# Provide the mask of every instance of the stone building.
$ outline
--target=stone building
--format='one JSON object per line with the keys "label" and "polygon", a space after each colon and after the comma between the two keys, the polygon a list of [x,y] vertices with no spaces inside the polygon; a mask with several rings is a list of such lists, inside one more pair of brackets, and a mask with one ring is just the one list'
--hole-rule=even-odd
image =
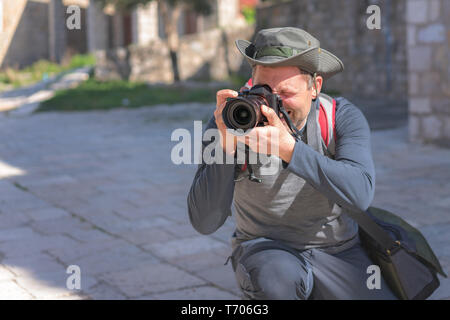
{"label": "stone building", "polygon": [[419,142],[432,142],[450,147],[450,19],[450,0],[409,0],[407,4],[407,40],[409,88],[408,92],[409,102],[409,131],[411,140]]}
{"label": "stone building", "polygon": [[[67,0],[63,1],[45,0],[1,0],[0,3],[2,14],[0,33],[0,68],[11,67],[20,68],[31,64],[41,59],[49,59],[55,61],[61,61],[65,56],[69,56],[75,53],[87,53],[86,10],[89,0]],[[66,27],[66,8],[70,5],[77,5],[80,9],[80,29],[68,30]]]}
{"label": "stone building", "polygon": [[[211,0],[212,12],[209,16],[202,16],[192,11],[186,10],[182,11],[178,24],[178,33],[180,37],[180,47],[178,57],[179,70],[181,79],[204,80],[210,79],[219,80],[227,79],[231,72],[235,72],[241,68],[242,59],[235,50],[234,38],[249,38],[255,29],[248,26],[240,12],[240,7],[242,0]],[[155,1],[145,6],[140,6],[133,12],[131,19],[134,23],[131,29],[134,41],[129,45],[117,41],[118,45],[113,48],[108,48],[104,45],[96,47],[97,64],[95,74],[97,78],[104,79],[125,78],[136,81],[171,83],[174,77],[169,51],[163,30],[161,14]],[[119,30],[128,30],[122,26]],[[97,33],[101,38],[102,33]],[[94,29],[99,30],[98,25]]]}
{"label": "stone building", "polygon": [[[346,71],[334,77],[326,84],[329,89],[354,97],[369,99],[381,96],[391,100],[406,104],[407,79],[405,7],[405,0],[392,1],[388,0],[372,1],[324,0],[296,0],[283,2],[275,5],[267,4],[259,6],[257,13],[257,29],[272,27],[293,26],[303,28],[320,40],[324,49],[328,49],[343,60]],[[381,9],[381,29],[368,30],[366,23],[369,14],[365,13],[370,4],[377,4]]]}
{"label": "stone building", "polygon": [[[153,1],[146,6],[140,6],[128,13],[117,12],[111,6],[103,9],[93,0],[0,0],[1,23],[0,36],[0,68],[11,67],[22,67],[30,64],[40,59],[48,59],[59,62],[75,53],[84,53],[123,47],[133,44],[144,46],[156,39],[164,39],[164,34],[157,3]],[[181,15],[178,25],[178,34],[183,35],[193,34],[214,28],[227,26],[232,21],[239,20],[239,0],[211,0],[213,10],[212,14],[206,17],[201,16],[192,11],[184,10]],[[70,30],[66,27],[66,21],[70,14],[66,10],[71,4],[80,7],[81,19],[81,28]]]}
{"label": "stone building", "polygon": [[0,67],[11,66],[20,67],[31,63],[39,59],[44,59],[49,57],[48,31],[48,1],[30,1],[22,0],[8,1],[1,0],[0,4],[2,15],[0,37]]}

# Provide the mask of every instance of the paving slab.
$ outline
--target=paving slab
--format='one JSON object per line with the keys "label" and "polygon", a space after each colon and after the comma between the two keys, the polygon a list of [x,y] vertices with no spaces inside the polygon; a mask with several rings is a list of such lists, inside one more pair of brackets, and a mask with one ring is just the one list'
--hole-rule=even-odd
{"label": "paving slab", "polygon": [[169,292],[160,294],[154,294],[148,298],[159,300],[240,300],[240,297],[220,289],[210,286],[203,286],[201,287],[193,288],[174,291]]}
{"label": "paving slab", "polygon": [[34,299],[33,295],[28,292],[20,286],[18,285],[16,281],[4,280],[0,282],[0,299],[3,300],[25,300]]}
{"label": "paving slab", "polygon": [[159,264],[147,264],[141,263],[134,268],[120,272],[114,272],[102,275],[100,278],[105,281],[112,284],[118,288],[130,298],[137,298],[137,297],[154,293],[160,293],[182,289],[206,284],[205,281],[182,270],[165,263]]}
{"label": "paving slab", "polygon": [[193,236],[195,237],[185,238],[174,240],[164,243],[160,243],[152,244],[144,246],[145,249],[149,251],[154,252],[157,256],[165,259],[190,255],[197,253],[212,251],[226,247],[222,242],[215,240],[210,237],[202,236]]}
{"label": "paving slab", "polygon": [[69,259],[62,258],[65,263],[69,265],[78,265],[83,272],[91,276],[97,276],[108,272],[126,270],[134,266],[146,263],[147,265],[160,262],[154,256],[130,244],[127,244],[122,246],[116,246],[108,248],[107,250],[99,251],[77,258]]}
{"label": "paving slab", "polygon": [[102,300],[123,300],[128,298],[124,294],[120,292],[120,290],[103,281],[99,281],[93,286],[87,289],[82,289],[82,294],[86,295],[89,299]]}
{"label": "paving slab", "polygon": [[59,248],[67,251],[76,246],[78,242],[64,235],[59,235],[46,236],[37,234],[33,236],[25,238],[17,239],[13,239],[6,241],[0,242],[0,252],[6,257],[12,257],[27,256],[31,254],[36,254],[45,250],[55,249]]}

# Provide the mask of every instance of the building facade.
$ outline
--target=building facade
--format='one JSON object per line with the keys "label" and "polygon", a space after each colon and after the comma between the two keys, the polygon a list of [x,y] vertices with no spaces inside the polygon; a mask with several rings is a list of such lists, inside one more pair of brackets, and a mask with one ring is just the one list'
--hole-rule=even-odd
{"label": "building facade", "polygon": [[[101,8],[95,0],[0,0],[1,23],[0,36],[0,68],[13,67],[24,67],[40,59],[48,59],[53,61],[60,62],[76,53],[83,53],[125,47],[131,44],[146,45],[156,39],[165,39],[161,14],[156,0],[145,6],[139,6],[130,12],[119,12],[111,7]],[[212,14],[204,17],[188,9],[182,11],[178,24],[178,33],[182,35],[193,34],[219,27],[225,27],[231,22],[241,19],[238,0],[212,0]],[[71,13],[66,10],[72,5],[78,6],[80,10],[80,28],[69,30],[65,24]]]}
{"label": "building facade", "polygon": [[407,37],[408,69],[409,125],[409,134],[412,141],[417,142],[431,142],[450,147],[450,19],[450,1],[444,0],[412,0],[407,2]]}

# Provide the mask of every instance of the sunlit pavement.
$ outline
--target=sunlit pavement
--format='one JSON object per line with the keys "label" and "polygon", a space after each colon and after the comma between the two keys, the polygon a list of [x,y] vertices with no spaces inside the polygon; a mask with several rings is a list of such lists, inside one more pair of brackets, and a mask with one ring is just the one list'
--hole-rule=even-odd
{"label": "sunlit pavement", "polygon": [[[186,206],[186,197],[197,165],[176,165],[171,162],[171,149],[177,142],[171,141],[171,134],[175,128],[185,128],[193,132],[193,120],[207,120],[211,114],[213,106],[198,104],[96,112],[39,113],[23,117],[0,116],[0,299],[241,299],[230,264],[223,265],[230,252],[229,239],[233,230],[233,222],[230,218],[221,229],[209,236],[200,235],[190,226]],[[421,146],[407,143],[407,127],[372,132],[373,152],[377,170],[375,205],[397,213],[424,232],[448,273],[450,269],[450,150],[431,146]],[[69,265],[78,265],[81,272],[81,289],[68,290],[66,283],[71,274],[65,273]],[[450,298],[450,281],[441,279],[442,285],[432,298]]]}

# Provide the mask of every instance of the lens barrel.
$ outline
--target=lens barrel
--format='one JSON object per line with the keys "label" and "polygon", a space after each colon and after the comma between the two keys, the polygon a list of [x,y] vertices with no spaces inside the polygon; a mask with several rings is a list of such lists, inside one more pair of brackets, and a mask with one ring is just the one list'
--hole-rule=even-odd
{"label": "lens barrel", "polygon": [[229,99],[226,104],[222,112],[223,121],[228,128],[236,130],[239,129],[245,130],[250,129],[255,127],[262,122],[263,116],[260,110],[260,106],[266,102],[262,97],[258,96],[250,96],[248,97],[241,97]]}

